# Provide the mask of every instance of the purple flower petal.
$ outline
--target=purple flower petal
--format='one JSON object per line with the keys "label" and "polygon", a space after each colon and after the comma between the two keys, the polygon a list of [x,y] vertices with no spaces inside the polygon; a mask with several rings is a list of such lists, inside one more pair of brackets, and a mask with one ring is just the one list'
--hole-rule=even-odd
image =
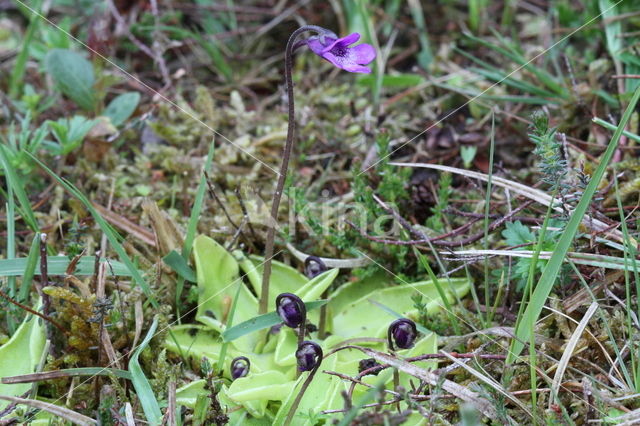
{"label": "purple flower petal", "polygon": [[[311,37],[307,40],[307,44],[310,49],[317,55],[322,56],[323,50],[325,49],[325,45],[321,43],[319,37]],[[325,42],[332,43],[337,39],[335,39],[329,37],[325,37]]]}
{"label": "purple flower petal", "polygon": [[371,69],[365,65],[373,61],[376,55],[375,49],[370,45],[365,43],[352,47],[348,47],[360,39],[360,33],[353,33],[345,37],[339,39],[335,39],[331,37],[312,37],[306,41],[310,49],[316,54],[336,66],[349,72],[364,73],[371,73]]}
{"label": "purple flower petal", "polygon": [[337,55],[332,52],[327,52],[321,56],[336,66],[340,68],[350,72],[363,73],[371,73],[371,69],[358,63],[358,58],[356,54],[352,50],[348,50],[345,52],[341,52]]}
{"label": "purple flower petal", "polygon": [[376,55],[375,48],[369,44],[364,43],[353,47],[351,49],[357,57],[357,64],[367,64],[371,62],[375,59]]}
{"label": "purple flower petal", "polygon": [[345,37],[335,40],[329,44],[328,42],[322,52],[323,53],[330,51],[335,48],[346,48],[360,39],[360,33],[353,33]]}

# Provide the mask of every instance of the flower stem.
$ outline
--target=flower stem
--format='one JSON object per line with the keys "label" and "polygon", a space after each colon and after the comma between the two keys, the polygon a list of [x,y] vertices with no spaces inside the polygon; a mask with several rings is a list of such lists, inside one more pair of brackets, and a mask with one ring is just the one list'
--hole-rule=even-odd
{"label": "flower stem", "polygon": [[323,359],[323,354],[321,348],[320,351],[317,364],[313,370],[312,370],[300,389],[297,395],[290,408],[286,418],[282,426],[287,426],[290,424],[306,390],[310,384],[317,371],[318,371]]}
{"label": "flower stem", "polygon": [[287,44],[285,54],[285,80],[288,103],[288,128],[286,140],[282,155],[282,161],[278,178],[276,189],[273,197],[265,247],[265,259],[262,282],[259,309],[259,314],[263,314],[267,313],[268,302],[269,298],[269,282],[271,273],[272,259],[274,251],[274,244],[277,220],[279,207],[287,175],[288,166],[294,141],[295,127],[295,113],[293,89],[292,75],[293,61],[293,53],[296,48],[302,45],[295,43],[298,36],[304,32],[313,31],[321,35],[328,35],[332,37],[333,33],[319,26],[307,25],[299,28],[292,33]]}

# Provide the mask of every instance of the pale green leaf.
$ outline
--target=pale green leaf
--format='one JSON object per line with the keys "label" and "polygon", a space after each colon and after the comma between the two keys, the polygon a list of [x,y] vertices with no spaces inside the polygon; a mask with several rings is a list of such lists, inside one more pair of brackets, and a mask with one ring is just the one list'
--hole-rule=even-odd
{"label": "pale green leaf", "polygon": [[[40,318],[29,315],[25,320],[11,337],[4,345],[0,346],[0,377],[6,377],[33,373],[41,358],[45,343],[45,331]],[[32,383],[8,384],[4,384],[0,383],[0,395],[11,396],[20,396],[31,389]],[[0,412],[7,406],[7,401],[0,401]]]}

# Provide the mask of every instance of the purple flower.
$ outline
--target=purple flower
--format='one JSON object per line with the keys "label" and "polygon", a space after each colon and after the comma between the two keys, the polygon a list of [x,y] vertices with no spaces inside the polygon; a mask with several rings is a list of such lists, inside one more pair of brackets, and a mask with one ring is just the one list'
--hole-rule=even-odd
{"label": "purple flower", "polygon": [[295,328],[303,324],[306,318],[306,308],[303,301],[296,295],[289,293],[282,293],[276,297],[276,311],[283,321],[288,327]]}
{"label": "purple flower", "polygon": [[406,318],[402,318],[392,322],[388,329],[388,341],[389,347],[393,352],[393,342],[399,349],[408,349],[412,347],[417,337],[417,328],[414,322]]}
{"label": "purple flower", "polygon": [[376,55],[375,50],[373,46],[365,43],[350,47],[360,39],[360,33],[353,33],[345,37],[337,39],[327,36],[317,36],[309,38],[307,41],[309,48],[315,53],[339,68],[343,69],[350,72],[361,73],[371,73],[371,69],[365,66],[374,60]]}
{"label": "purple flower", "polygon": [[299,371],[310,371],[318,368],[323,358],[323,352],[321,348],[317,343],[310,341],[302,341],[299,345],[295,354]]}
{"label": "purple flower", "polygon": [[327,271],[327,267],[320,257],[312,256],[308,256],[305,262],[305,275],[310,279],[312,279],[326,271]]}
{"label": "purple flower", "polygon": [[249,359],[243,356],[232,359],[231,368],[231,376],[233,380],[246,376],[249,372],[250,368],[250,363]]}

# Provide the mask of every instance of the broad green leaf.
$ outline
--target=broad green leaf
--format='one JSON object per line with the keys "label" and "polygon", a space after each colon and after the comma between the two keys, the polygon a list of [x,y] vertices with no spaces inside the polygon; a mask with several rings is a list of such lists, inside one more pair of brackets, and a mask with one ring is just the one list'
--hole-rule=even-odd
{"label": "broad green leaf", "polygon": [[287,398],[291,392],[294,384],[287,376],[280,372],[276,371],[267,371],[260,373],[247,375],[232,382],[227,391],[227,396],[233,400],[241,403],[254,400],[275,401],[281,401]]}
{"label": "broad green leaf", "polygon": [[[270,426],[272,423],[265,418],[257,418],[251,417],[247,411],[241,407],[237,410],[238,404],[230,400],[226,394],[228,387],[224,384],[219,395],[221,406],[226,407],[229,418],[228,425],[235,426]],[[209,391],[205,389],[206,380],[202,379],[192,382],[176,390],[176,404],[184,406],[194,409],[197,397],[202,395],[209,396]]]}
{"label": "broad green leaf", "polygon": [[[416,313],[411,296],[417,293],[421,294],[426,305],[428,313],[434,313],[442,308],[443,303],[433,282],[428,280],[414,283],[376,290],[365,296],[348,304],[339,312],[334,311],[333,326],[332,330],[334,334],[347,338],[362,337],[385,337],[387,328],[394,317],[381,311],[373,306],[368,300],[372,300],[384,305],[393,307],[395,311],[407,317]],[[456,292],[458,297],[462,297],[469,291],[470,283],[467,279],[455,278],[450,280],[451,286]],[[452,303],[456,299],[447,286],[444,290]],[[331,307],[331,300],[328,306]]]}
{"label": "broad green leaf", "polygon": [[[211,238],[201,235],[194,240],[194,254],[199,295],[198,300],[197,320],[209,326],[218,331],[223,331],[225,322],[237,290],[233,284],[237,284],[239,279],[239,265],[232,255]],[[244,284],[240,289],[238,307],[235,313],[234,321],[240,323],[253,318],[258,311],[258,301]],[[246,336],[242,339],[233,343],[239,350],[252,351],[256,343],[256,336]]]}
{"label": "broad green leaf", "polygon": [[196,380],[181,387],[176,390],[176,403],[190,408],[194,408],[195,404],[198,395],[209,393],[205,390],[206,380],[201,378],[200,380]]}
{"label": "broad green leaf", "polygon": [[[268,310],[275,310],[275,298],[278,294],[287,292],[298,294],[296,292],[308,282],[307,278],[295,269],[281,262],[276,261],[272,261],[272,272],[270,280],[269,294],[274,296],[269,301]],[[240,265],[243,271],[247,276],[251,285],[255,292],[259,297],[261,293],[262,276],[264,267],[264,258],[257,256],[252,256],[248,257],[243,257],[240,261]]]}
{"label": "broad green leaf", "polygon": [[46,56],[44,61],[46,70],[51,76],[56,86],[62,93],[70,98],[80,107],[88,111],[94,111],[96,100],[94,96],[94,73],[92,64],[80,54],[74,51],[66,49],[52,49]]}
{"label": "broad green leaf", "polygon": [[196,360],[200,360],[204,355],[213,361],[217,361],[221,346],[221,340],[218,333],[213,331],[208,327],[200,325],[185,325],[172,326],[173,336],[166,339],[165,343],[165,347],[172,352],[179,353],[181,348],[183,354]]}
{"label": "broad green leaf", "polygon": [[112,124],[117,127],[124,123],[135,111],[140,100],[140,94],[137,92],[128,92],[119,95],[111,101],[103,113],[103,115],[109,117]]}
{"label": "broad green leaf", "polygon": [[162,414],[152,388],[141,367],[138,360],[140,354],[148,345],[151,339],[155,334],[158,324],[158,319],[156,316],[144,339],[132,354],[128,367],[131,374],[131,378],[132,382],[148,423],[153,426],[160,425],[162,418]]}
{"label": "broad green leaf", "polygon": [[[0,347],[0,377],[6,377],[33,373],[41,358],[45,343],[45,333],[41,318],[29,315],[6,343]],[[0,395],[11,396],[21,396],[31,389],[32,383],[8,384],[4,384],[0,383]],[[0,412],[8,405],[7,401],[0,401]]]}
{"label": "broad green leaf", "polygon": [[333,282],[339,273],[339,269],[332,269],[327,271],[326,271],[310,280],[301,288],[294,293],[299,296],[302,300],[306,302],[319,299],[323,293]]}
{"label": "broad green leaf", "polygon": [[384,288],[389,286],[389,279],[387,274],[383,272],[378,272],[364,279],[346,283],[342,285],[330,295],[331,302],[328,307],[332,312],[336,313],[340,312],[349,304],[353,301],[360,299],[371,293],[372,291]]}
{"label": "broad green leaf", "polygon": [[[180,353],[178,346],[180,347],[184,355],[198,362],[204,357],[208,358],[212,364],[218,363],[222,342],[218,333],[211,330],[209,327],[201,325],[180,325],[171,328],[175,339],[168,336],[165,342],[165,347],[169,350],[175,353]],[[250,352],[238,351],[232,344],[228,349],[224,369],[225,377],[229,377],[229,370],[232,359],[241,355],[247,356],[251,361],[251,372],[257,373],[274,369],[278,370],[279,368],[274,361],[272,352],[268,353],[256,354]]]}
{"label": "broad green leaf", "polygon": [[296,360],[295,353],[297,349],[298,339],[296,332],[292,329],[288,327],[282,327],[277,337],[277,343],[275,351],[273,355],[276,363],[281,366],[292,366],[296,365]]}

